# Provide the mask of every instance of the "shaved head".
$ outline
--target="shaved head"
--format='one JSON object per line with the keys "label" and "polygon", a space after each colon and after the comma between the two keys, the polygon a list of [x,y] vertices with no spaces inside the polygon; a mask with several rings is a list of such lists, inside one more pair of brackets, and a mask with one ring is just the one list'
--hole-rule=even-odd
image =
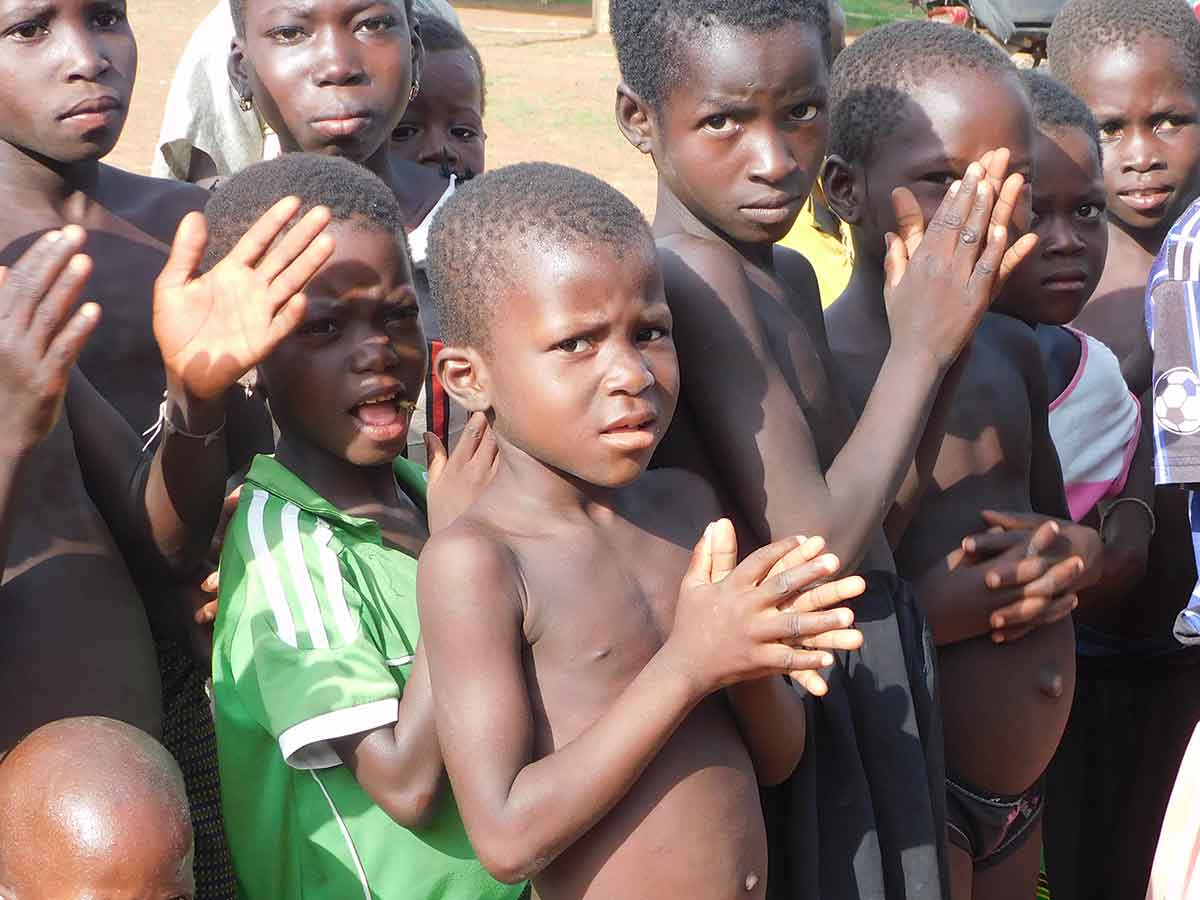
{"label": "shaved head", "polygon": [[168,752],[150,736],[127,724],[110,719],[89,717],[60,720],[39,728],[16,746],[0,763],[0,896],[9,890],[22,900],[33,900],[45,896],[144,896],[148,890],[155,895],[189,900],[192,896],[192,830],[184,785],[178,767]]}

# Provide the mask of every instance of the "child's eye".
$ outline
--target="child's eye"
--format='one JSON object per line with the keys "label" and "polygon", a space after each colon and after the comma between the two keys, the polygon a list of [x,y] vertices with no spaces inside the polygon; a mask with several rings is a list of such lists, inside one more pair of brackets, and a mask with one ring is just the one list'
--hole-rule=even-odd
{"label": "child's eye", "polygon": [[801,104],[792,108],[790,115],[794,121],[804,122],[811,121],[816,118],[818,111],[817,106],[810,104]]}
{"label": "child's eye", "polygon": [[733,125],[732,119],[727,114],[715,114],[708,117],[703,120],[703,126],[707,129],[714,132],[726,132],[732,129]]}
{"label": "child's eye", "polygon": [[1189,123],[1184,119],[1172,116],[1163,118],[1159,124],[1157,130],[1163,130],[1170,131],[1180,129]]}
{"label": "child's eye", "polygon": [[584,338],[569,338],[556,345],[556,349],[568,354],[578,354],[590,349],[590,342]]}
{"label": "child's eye", "polygon": [[954,173],[948,172],[932,172],[922,176],[920,180],[924,182],[934,184],[948,188],[958,178]]}
{"label": "child's eye", "polygon": [[268,32],[267,36],[280,44],[290,44],[298,42],[304,35],[302,29],[296,26],[281,26]]}
{"label": "child's eye", "polygon": [[406,141],[416,137],[419,129],[416,125],[401,123],[392,131],[392,139],[396,141]]}
{"label": "child's eye", "polygon": [[460,141],[467,142],[477,139],[480,136],[476,130],[467,126],[453,126],[450,130],[451,136]]}
{"label": "child's eye", "polygon": [[48,34],[48,28],[45,22],[32,21],[19,24],[10,29],[5,35],[13,37],[20,41],[31,41]]}
{"label": "child's eye", "polygon": [[1090,221],[1098,219],[1103,215],[1104,209],[1098,205],[1093,203],[1089,203],[1081,206],[1077,209],[1076,213],[1080,218]]}
{"label": "child's eye", "polygon": [[372,34],[379,34],[387,31],[394,27],[396,23],[396,18],[389,16],[376,17],[366,20],[359,25],[359,30]]}
{"label": "child's eye", "polygon": [[1099,125],[1100,136],[1102,141],[1110,141],[1118,139],[1122,132],[1122,128],[1119,123],[1111,122],[1106,122]]}
{"label": "child's eye", "polygon": [[666,329],[658,327],[647,327],[641,329],[637,332],[636,339],[638,343],[647,343],[662,339],[666,337],[668,333]]}
{"label": "child's eye", "polygon": [[123,14],[119,11],[114,9],[106,9],[97,13],[94,19],[94,23],[97,27],[106,29],[118,26],[124,18]]}

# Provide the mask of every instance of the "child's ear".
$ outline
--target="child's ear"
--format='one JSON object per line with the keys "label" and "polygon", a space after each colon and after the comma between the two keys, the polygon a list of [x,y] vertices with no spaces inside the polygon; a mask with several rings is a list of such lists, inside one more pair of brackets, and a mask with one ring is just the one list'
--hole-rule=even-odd
{"label": "child's ear", "polygon": [[821,184],[830,208],[842,221],[850,225],[858,225],[862,218],[865,193],[860,170],[837,155],[831,155],[826,159],[821,176]]}
{"label": "child's ear", "polygon": [[489,411],[492,406],[485,362],[475,349],[446,345],[439,351],[436,362],[436,375],[446,391],[459,405],[472,412]]}
{"label": "child's ear", "polygon": [[242,45],[241,38],[236,37],[231,41],[230,53],[227,60],[227,70],[231,84],[236,94],[244,101],[251,99],[252,91],[250,84],[249,71]]}
{"label": "child's ear", "polygon": [[412,85],[419,87],[425,54],[425,49],[420,33],[420,21],[414,15],[414,20],[410,29],[411,53],[411,77]]}
{"label": "child's ear", "polygon": [[623,80],[618,86],[616,100],[616,117],[619,129],[629,142],[642,153],[649,154],[652,148],[654,125],[650,108]]}

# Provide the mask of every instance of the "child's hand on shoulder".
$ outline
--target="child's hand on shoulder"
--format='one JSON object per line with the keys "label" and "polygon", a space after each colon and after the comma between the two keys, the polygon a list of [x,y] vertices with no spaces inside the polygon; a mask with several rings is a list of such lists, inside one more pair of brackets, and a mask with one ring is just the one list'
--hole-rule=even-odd
{"label": "child's hand on shoulder", "polygon": [[702,696],[740,682],[776,675],[788,675],[815,694],[825,694],[825,684],[816,671],[834,664],[830,651],[858,648],[863,635],[853,628],[854,612],[838,604],[861,594],[866,584],[857,576],[822,584],[841,565],[833,554],[822,554],[824,541],[790,537],[762,547],[737,566],[737,542],[732,522],[721,520],[710,525],[693,551],[692,561],[680,589],[672,631],[662,651],[671,655],[675,668],[689,678]]}
{"label": "child's hand on shoulder", "polygon": [[927,354],[941,371],[945,372],[969,342],[979,322],[1010,272],[1031,252],[1038,238],[1027,233],[1009,247],[1009,226],[1026,184],[1019,174],[1006,175],[1009,153],[1003,149],[991,152],[969,166],[962,180],[951,186],[934,217],[926,224],[916,197],[906,188],[897,188],[892,195],[898,233],[887,235],[885,298],[893,345],[906,354]]}
{"label": "child's hand on shoulder", "polygon": [[494,433],[483,412],[475,412],[470,417],[451,453],[447,453],[439,438],[429,431],[425,435],[428,464],[428,521],[431,535],[450,524],[471,506],[491,481],[498,465],[499,455]]}
{"label": "child's hand on shoulder", "polygon": [[200,402],[217,400],[244,374],[268,356],[302,321],[305,309],[304,287],[334,251],[332,238],[322,233],[330,218],[329,210],[316,206],[280,238],[300,207],[302,201],[292,196],[279,201],[250,228],[228,255],[207,272],[199,274],[208,238],[205,218],[198,212],[190,213],[179,225],[168,259],[154,286],[153,328],[167,374],[168,389]]}
{"label": "child's hand on shoulder", "polygon": [[93,302],[76,307],[92,267],[90,258],[79,253],[86,235],[78,226],[69,226],[60,231],[51,231],[41,237],[9,268],[0,267],[0,433],[9,453],[26,453],[50,434],[60,415],[73,366],[100,320],[100,308]]}

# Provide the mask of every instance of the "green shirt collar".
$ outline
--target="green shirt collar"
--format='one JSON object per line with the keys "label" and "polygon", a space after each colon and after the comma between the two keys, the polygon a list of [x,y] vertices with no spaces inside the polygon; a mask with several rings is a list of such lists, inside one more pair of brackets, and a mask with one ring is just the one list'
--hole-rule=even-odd
{"label": "green shirt collar", "polygon": [[[325,520],[335,522],[348,529],[357,531],[377,543],[383,542],[377,523],[372,519],[353,516],[341,510],[320,495],[301,479],[271,456],[259,454],[255,457],[247,474],[247,481]],[[422,512],[426,512],[427,473],[423,468],[403,458],[396,458],[393,467],[399,486]]]}

